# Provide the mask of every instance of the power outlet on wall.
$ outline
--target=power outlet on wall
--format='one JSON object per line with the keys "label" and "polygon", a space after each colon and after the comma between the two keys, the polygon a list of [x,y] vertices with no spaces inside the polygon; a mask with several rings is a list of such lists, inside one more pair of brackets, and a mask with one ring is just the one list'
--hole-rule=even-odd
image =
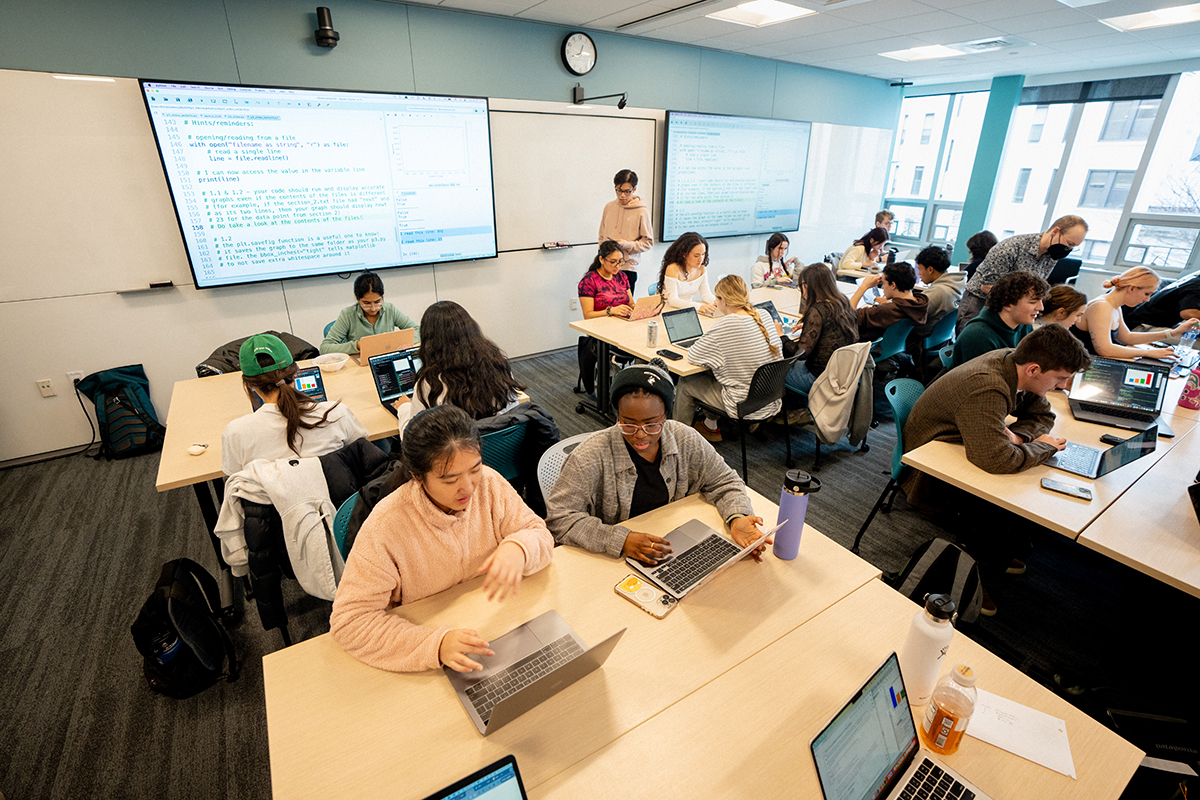
{"label": "power outlet on wall", "polygon": [[42,397],[51,397],[57,395],[53,387],[50,379],[40,379],[35,382],[40,392]]}
{"label": "power outlet on wall", "polygon": [[83,371],[72,371],[66,373],[66,377],[73,387],[78,381],[83,379],[84,375]]}
{"label": "power outlet on wall", "polygon": [[578,297],[571,297],[569,300],[569,306],[570,310],[578,310]]}

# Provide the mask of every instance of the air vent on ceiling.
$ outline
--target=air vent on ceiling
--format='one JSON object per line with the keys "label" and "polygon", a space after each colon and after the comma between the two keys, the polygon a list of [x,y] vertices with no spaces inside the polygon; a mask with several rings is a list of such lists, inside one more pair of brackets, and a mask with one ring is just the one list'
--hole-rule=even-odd
{"label": "air vent on ceiling", "polygon": [[1014,36],[1003,36],[1001,37],[994,37],[949,45],[949,46],[967,53],[977,53],[1009,48],[1033,46],[1033,42]]}

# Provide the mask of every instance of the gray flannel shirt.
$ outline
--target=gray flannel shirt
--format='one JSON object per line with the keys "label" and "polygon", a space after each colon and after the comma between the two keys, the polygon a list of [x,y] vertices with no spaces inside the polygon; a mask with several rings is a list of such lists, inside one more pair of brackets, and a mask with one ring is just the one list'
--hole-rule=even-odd
{"label": "gray flannel shirt", "polygon": [[1058,261],[1048,255],[1038,257],[1041,233],[1014,236],[1000,242],[991,249],[967,285],[965,291],[981,299],[987,297],[982,286],[992,286],[1002,277],[1012,272],[1027,271],[1046,279]]}
{"label": "gray flannel shirt", "polygon": [[[557,542],[619,557],[630,528],[617,524],[628,519],[637,473],[619,430],[614,425],[584,441],[570,454],[547,500],[547,525]],[[660,468],[672,502],[697,493],[717,507],[726,523],[735,516],[753,515],[753,509],[741,479],[700,435],[690,427],[674,420],[667,420],[660,441],[661,455]]]}

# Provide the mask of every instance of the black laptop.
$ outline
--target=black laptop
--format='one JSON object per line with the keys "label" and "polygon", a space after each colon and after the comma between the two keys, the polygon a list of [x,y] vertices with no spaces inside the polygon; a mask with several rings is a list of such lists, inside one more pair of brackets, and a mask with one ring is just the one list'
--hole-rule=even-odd
{"label": "black laptop", "polygon": [[369,357],[369,364],[381,404],[395,415],[395,401],[402,397],[410,396],[416,384],[416,376],[421,366],[421,362],[417,355],[418,348],[414,347]]}
{"label": "black laptop", "polygon": [[[1143,431],[1160,422],[1159,418],[1166,394],[1170,368],[1163,364],[1140,361],[1128,361],[1095,357],[1087,369],[1075,375],[1069,394],[1069,404],[1075,419],[1131,430]],[[1165,433],[1160,427],[1160,436]]]}

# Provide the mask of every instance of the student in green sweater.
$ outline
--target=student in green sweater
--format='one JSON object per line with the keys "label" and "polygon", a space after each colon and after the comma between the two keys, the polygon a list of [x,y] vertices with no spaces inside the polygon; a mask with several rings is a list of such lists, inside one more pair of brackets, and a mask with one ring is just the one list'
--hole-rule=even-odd
{"label": "student in green sweater", "polygon": [[419,330],[417,322],[400,311],[394,305],[383,301],[384,286],[377,274],[367,271],[359,275],[354,284],[354,290],[357,303],[342,310],[319,347],[320,354],[335,353],[355,354],[359,352],[358,341],[363,337],[399,329],[416,329],[419,339]]}
{"label": "student in green sweater", "polygon": [[1041,311],[1050,287],[1042,277],[1029,272],[1018,271],[1009,273],[998,280],[987,296],[985,308],[963,328],[954,346],[952,367],[956,367],[990,351],[1015,347],[1020,340],[1031,331],[1035,319]]}

